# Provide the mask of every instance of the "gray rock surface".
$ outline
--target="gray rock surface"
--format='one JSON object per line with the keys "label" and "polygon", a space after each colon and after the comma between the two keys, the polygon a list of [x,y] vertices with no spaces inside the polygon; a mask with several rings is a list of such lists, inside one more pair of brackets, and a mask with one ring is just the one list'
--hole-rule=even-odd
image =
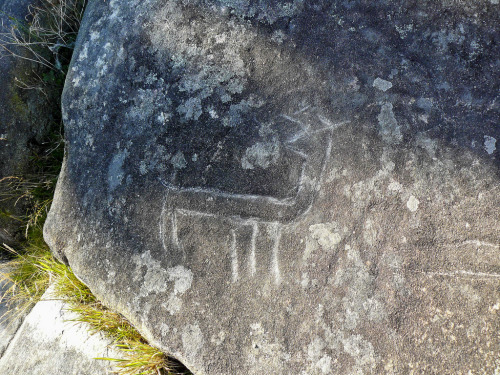
{"label": "gray rock surface", "polygon": [[[2,297],[9,287],[9,283],[4,281],[5,282],[0,282],[0,357],[1,357],[11,341],[22,322],[22,316],[15,316],[7,314],[9,310],[12,306],[9,307],[8,302],[5,298]],[[4,272],[6,267],[4,263],[0,256],[0,272]]]}
{"label": "gray rock surface", "polygon": [[499,126],[498,90],[499,50],[497,1],[346,1],[114,0],[93,2],[88,6],[63,96],[63,112],[67,142],[67,155],[44,235],[52,250],[106,303],[129,318],[149,340],[180,359],[195,375],[286,374],[492,374],[500,371],[500,241]]}
{"label": "gray rock surface", "polygon": [[78,317],[73,313],[65,310],[66,306],[59,300],[51,300],[50,289],[44,296],[43,300],[36,304],[24,320],[21,326],[0,358],[0,373],[12,375],[102,375],[113,373],[113,362],[94,359],[100,357],[123,358],[123,355],[110,347],[111,342],[100,334],[90,335],[88,325],[72,321]]}

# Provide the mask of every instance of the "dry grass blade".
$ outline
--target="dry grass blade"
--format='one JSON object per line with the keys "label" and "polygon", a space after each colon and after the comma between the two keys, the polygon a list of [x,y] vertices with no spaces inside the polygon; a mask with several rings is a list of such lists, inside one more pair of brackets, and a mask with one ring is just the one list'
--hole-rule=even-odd
{"label": "dry grass blade", "polygon": [[31,247],[29,252],[18,252],[4,244],[5,249],[15,256],[14,260],[9,261],[4,269],[0,274],[0,281],[6,282],[10,285],[5,291],[0,300],[6,300],[9,308],[5,314],[0,319],[6,319],[7,315],[14,318],[22,316],[34,306],[41,298],[51,281],[51,275],[46,273],[40,263],[52,258],[50,252],[46,249],[35,247]]}
{"label": "dry grass blade", "polygon": [[36,5],[30,5],[27,19],[31,19],[30,23],[9,16],[12,26],[0,25],[4,32],[0,34],[0,46],[7,54],[17,58],[27,60],[38,63],[51,70],[62,71],[64,65],[70,61],[61,61],[61,59],[68,60],[60,53],[61,49],[73,49],[76,38],[87,0],[45,0]]}

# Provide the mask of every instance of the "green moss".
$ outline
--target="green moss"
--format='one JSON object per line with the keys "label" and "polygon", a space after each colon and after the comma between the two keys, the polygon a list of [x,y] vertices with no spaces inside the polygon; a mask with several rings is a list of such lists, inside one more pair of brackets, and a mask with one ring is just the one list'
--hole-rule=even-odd
{"label": "green moss", "polygon": [[21,98],[18,93],[16,88],[11,88],[10,101],[10,106],[15,117],[23,121],[28,121],[29,117],[29,111],[28,106]]}

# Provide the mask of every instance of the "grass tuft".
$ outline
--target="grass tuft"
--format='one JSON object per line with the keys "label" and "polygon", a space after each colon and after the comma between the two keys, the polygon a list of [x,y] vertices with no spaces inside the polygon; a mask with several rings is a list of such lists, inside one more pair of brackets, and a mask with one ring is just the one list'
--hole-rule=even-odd
{"label": "grass tuft", "polygon": [[54,258],[45,244],[41,246],[32,245],[17,252],[9,246],[3,245],[15,258],[7,263],[6,271],[0,272],[0,281],[10,281],[10,286],[0,298],[7,301],[9,310],[1,319],[23,316],[39,301],[49,285],[54,285],[53,297],[63,300],[68,306],[68,310],[76,313],[78,317],[75,322],[83,322],[89,325],[91,334],[101,332],[111,339],[116,347],[125,354],[123,359],[107,358],[97,358],[95,359],[114,361],[117,369],[116,374],[121,375],[187,375],[191,374],[184,366],[174,359],[169,357],[159,350],[149,345],[136,329],[121,315],[108,309],[97,300],[88,287],[83,284],[74,274],[69,267],[61,263]]}

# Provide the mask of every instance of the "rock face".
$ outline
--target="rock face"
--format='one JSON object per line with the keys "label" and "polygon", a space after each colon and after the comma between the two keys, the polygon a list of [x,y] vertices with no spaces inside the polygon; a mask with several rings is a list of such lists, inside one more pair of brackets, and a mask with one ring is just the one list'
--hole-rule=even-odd
{"label": "rock face", "polygon": [[[51,116],[45,97],[37,90],[28,90],[22,85],[31,86],[33,78],[32,71],[38,69],[36,65],[20,58],[15,58],[0,45],[0,178],[28,173],[29,160],[34,150],[37,150],[50,130]],[[4,185],[0,183],[0,243],[14,244],[19,223],[9,218],[10,215],[18,216],[25,214],[21,202],[15,206],[16,199],[5,201],[4,197],[5,189]],[[25,21],[28,14],[28,6],[36,2],[32,0],[0,0],[0,33],[4,34],[10,32],[11,27],[15,26],[13,19]],[[16,54],[23,55],[23,49],[8,45],[8,49]]]}
{"label": "rock face", "polygon": [[[6,282],[0,282],[0,358],[1,357],[11,341],[22,322],[22,317],[15,317],[11,316],[9,317],[7,313],[9,309],[9,307],[6,300],[1,297],[6,292],[10,285]],[[5,271],[5,265],[4,261],[0,258],[0,272]]]}
{"label": "rock face", "polygon": [[500,290],[500,219],[498,78],[500,50],[497,31],[499,8],[498,1],[346,1],[115,0],[91,2],[85,16],[62,100],[68,152],[44,233],[51,248],[106,303],[129,318],[150,341],[182,360],[196,375],[274,374],[493,373],[500,370]]}
{"label": "rock face", "polygon": [[45,300],[40,301],[25,318],[21,326],[9,343],[7,348],[0,358],[0,373],[12,375],[103,375],[113,373],[113,362],[94,359],[99,357],[116,358],[124,358],[119,352],[110,348],[111,342],[100,334],[90,335],[89,328],[86,324],[76,323],[72,320],[78,318],[75,314],[65,310],[66,306],[60,300],[51,300],[50,289],[44,296]]}

